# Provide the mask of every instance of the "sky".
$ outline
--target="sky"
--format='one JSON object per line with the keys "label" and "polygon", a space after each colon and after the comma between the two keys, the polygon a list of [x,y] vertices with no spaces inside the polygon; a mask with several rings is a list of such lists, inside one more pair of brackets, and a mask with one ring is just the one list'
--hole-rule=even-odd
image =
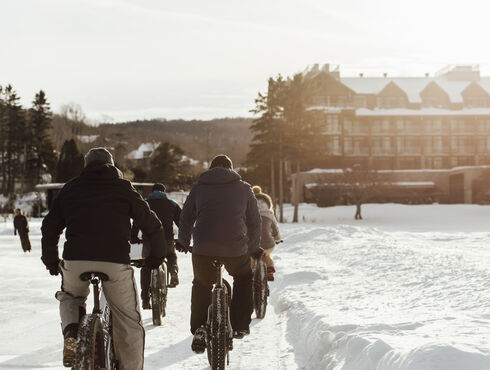
{"label": "sky", "polygon": [[185,0],[179,1],[145,0],[0,0],[0,85],[12,84],[21,97],[24,105],[29,106],[37,90],[44,89],[55,113],[63,104],[78,103],[92,122],[158,118],[208,119],[226,117],[249,116],[258,92],[265,92],[268,77],[279,75],[290,76],[315,63],[339,65],[341,76],[380,76],[386,73],[391,76],[421,76],[425,73],[433,74],[448,64],[479,64],[482,75],[490,75],[490,50],[487,39],[490,34],[490,23],[487,16],[490,5],[487,1],[391,0],[280,0]]}

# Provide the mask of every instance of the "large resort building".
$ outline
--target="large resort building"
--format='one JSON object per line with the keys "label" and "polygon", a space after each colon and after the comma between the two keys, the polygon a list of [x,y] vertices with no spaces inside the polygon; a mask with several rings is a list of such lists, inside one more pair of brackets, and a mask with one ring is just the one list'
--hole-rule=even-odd
{"label": "large resort building", "polygon": [[325,115],[326,150],[331,159],[327,166],[333,168],[348,167],[356,163],[365,164],[377,169],[446,169],[461,166],[490,164],[490,77],[481,77],[478,66],[459,66],[449,67],[439,72],[433,77],[362,77],[340,77],[339,71],[330,71],[329,65],[320,66],[316,65],[305,72],[307,78],[311,80],[315,92],[309,110],[323,111]]}
{"label": "large resort building", "polygon": [[338,69],[332,70],[327,63],[322,67],[315,65],[304,72],[312,87],[313,96],[308,109],[318,111],[325,123],[326,151],[328,158],[322,165],[326,170],[301,173],[298,178],[293,177],[293,193],[299,188],[299,200],[316,201],[310,196],[324,184],[329,182],[329,169],[349,168],[357,164],[363,167],[389,172],[395,183],[400,184],[398,194],[408,194],[407,199],[418,194],[436,194],[430,199],[445,202],[475,202],[475,193],[488,188],[488,181],[481,182],[490,164],[490,77],[481,77],[478,65],[450,66],[432,76],[416,77],[366,77],[361,74],[357,77],[341,77]]}

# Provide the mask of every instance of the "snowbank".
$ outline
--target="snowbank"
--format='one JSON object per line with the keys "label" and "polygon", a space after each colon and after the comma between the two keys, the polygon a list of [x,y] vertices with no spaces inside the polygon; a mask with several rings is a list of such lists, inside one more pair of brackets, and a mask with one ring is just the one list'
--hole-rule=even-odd
{"label": "snowbank", "polygon": [[[398,231],[428,232],[437,231],[455,232],[462,231],[466,232],[473,231],[490,231],[490,206],[484,205],[461,204],[457,205],[441,205],[437,204],[425,205],[381,204],[366,204],[362,206],[363,220],[354,220],[355,206],[318,207],[313,204],[300,204],[299,215],[300,222],[305,222],[332,226],[339,225],[366,226],[379,228],[383,230]],[[284,208],[285,221],[291,222],[293,215],[293,207],[287,203]]]}
{"label": "snowbank", "polygon": [[[470,205],[455,205],[409,206],[393,204],[380,205],[374,204],[365,206],[365,221],[353,220],[354,207],[319,208],[302,204],[299,214],[311,222],[281,225],[285,243],[276,247],[276,281],[272,285],[271,299],[277,314],[287,316],[287,337],[294,350],[298,368],[312,369],[375,370],[399,369],[408,370],[477,370],[490,369],[490,284],[489,207]],[[286,214],[289,219],[293,210],[287,206]]]}

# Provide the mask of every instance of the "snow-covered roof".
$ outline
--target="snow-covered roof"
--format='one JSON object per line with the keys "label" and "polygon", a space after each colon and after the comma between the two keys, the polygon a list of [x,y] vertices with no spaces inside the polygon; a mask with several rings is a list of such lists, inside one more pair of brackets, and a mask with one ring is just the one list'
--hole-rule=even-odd
{"label": "snow-covered roof", "polygon": [[[448,95],[451,102],[456,103],[463,103],[463,98],[461,94],[473,81],[453,81],[443,77],[341,77],[340,81],[358,94],[371,94],[376,95],[380,93],[391,81],[402,89],[407,95],[409,102],[414,103],[421,103],[421,98],[420,94],[430,82],[434,82],[440,86]],[[490,77],[482,77],[475,82],[480,85],[485,91],[490,94]]]}
{"label": "snow-covered roof", "polygon": [[364,108],[356,109],[356,115],[359,116],[478,116],[480,115],[485,116],[490,115],[490,108],[471,108],[459,110],[454,110],[435,108],[409,109],[404,108],[384,109],[376,109],[372,110]]}
{"label": "snow-covered roof", "polygon": [[134,150],[127,155],[126,158],[131,159],[142,159],[150,157],[160,144],[159,142],[157,143],[153,142],[151,143],[143,143],[137,148],[139,149]]}
{"label": "snow-covered roof", "polygon": [[99,136],[100,135],[77,135],[78,140],[83,143],[91,143],[95,141]]}
{"label": "snow-covered roof", "polygon": [[391,184],[395,186],[406,187],[419,187],[417,188],[424,187],[434,187],[435,185],[436,184],[432,181],[405,181],[401,182],[392,182]]}

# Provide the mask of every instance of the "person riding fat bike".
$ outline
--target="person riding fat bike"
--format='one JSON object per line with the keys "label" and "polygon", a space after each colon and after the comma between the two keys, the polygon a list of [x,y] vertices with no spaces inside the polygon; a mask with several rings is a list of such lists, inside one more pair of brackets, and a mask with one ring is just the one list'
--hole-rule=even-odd
{"label": "person riding fat bike", "polygon": [[[90,270],[104,273],[110,278],[102,283],[104,293],[112,313],[114,347],[120,370],[130,369],[137,370],[143,369],[145,332],[142,323],[133,270],[130,266],[130,247],[128,237],[131,225],[131,218],[136,221],[150,241],[151,249],[145,263],[151,267],[158,267],[166,255],[166,245],[161,223],[155,214],[129,181],[122,178],[122,173],[115,167],[111,153],[104,148],[93,148],[85,155],[85,167],[79,176],[66,183],[54,200],[52,207],[42,223],[42,260],[51,275],[62,275],[61,290],[55,294],[60,303],[60,311],[64,340],[63,361],[65,366],[72,367],[75,360],[77,332],[80,318],[85,314],[85,302],[90,290],[89,286],[90,282],[81,280],[79,275]],[[66,227],[66,241],[63,252],[63,260],[59,260],[58,245],[60,235]]]}
{"label": "person riding fat bike", "polygon": [[225,155],[218,155],[211,162],[210,169],[201,174],[188,195],[181,214],[179,231],[176,249],[185,252],[190,244],[191,234],[193,238],[192,260],[194,277],[192,289],[191,310],[191,332],[194,336],[191,348],[197,353],[203,353],[206,347],[206,331],[204,326],[207,319],[208,306],[211,302],[211,292],[216,276],[216,271],[212,261],[218,259],[223,262],[225,268],[234,279],[232,300],[230,309],[231,323],[235,338],[241,338],[249,333],[253,305],[251,292],[253,276],[250,263],[250,255],[259,259],[263,252],[260,245],[261,220],[256,200],[249,184],[242,181],[240,175],[234,171],[231,159]]}
{"label": "person riding fat bike", "polygon": [[[178,273],[177,257],[174,246],[174,239],[173,224],[179,227],[179,222],[181,210],[180,206],[174,201],[168,198],[165,192],[166,188],[162,183],[155,183],[151,192],[146,200],[151,208],[156,214],[162,223],[168,250],[167,259],[170,275],[169,287],[175,287],[179,284]],[[149,295],[151,270],[148,266],[144,265],[141,269],[140,275],[141,295],[143,309],[151,309]],[[142,241],[138,238],[139,226],[135,221],[131,231],[131,243],[138,243]],[[143,248],[146,249],[146,237],[143,234]],[[147,254],[146,250],[142,253]]]}

